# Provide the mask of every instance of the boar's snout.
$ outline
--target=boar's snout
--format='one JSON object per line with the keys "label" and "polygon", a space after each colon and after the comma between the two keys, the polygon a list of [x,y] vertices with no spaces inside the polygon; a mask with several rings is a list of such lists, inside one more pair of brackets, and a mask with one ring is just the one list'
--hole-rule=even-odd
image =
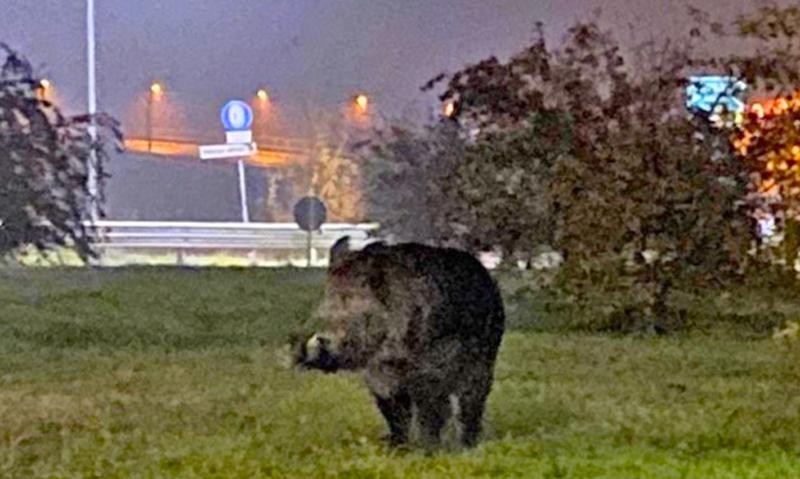
{"label": "boar's snout", "polygon": [[333,348],[331,339],[314,333],[307,341],[300,343],[297,347],[295,355],[295,361],[302,369],[318,369],[327,372],[335,372],[340,368]]}

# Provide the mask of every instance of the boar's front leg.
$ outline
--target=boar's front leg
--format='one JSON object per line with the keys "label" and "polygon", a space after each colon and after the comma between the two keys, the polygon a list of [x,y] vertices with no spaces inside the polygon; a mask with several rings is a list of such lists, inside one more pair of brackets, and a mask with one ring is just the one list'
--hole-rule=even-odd
{"label": "boar's front leg", "polygon": [[378,407],[388,424],[390,431],[389,441],[391,446],[398,446],[407,443],[412,416],[412,404],[411,399],[406,391],[402,390],[393,394],[387,398],[374,394]]}

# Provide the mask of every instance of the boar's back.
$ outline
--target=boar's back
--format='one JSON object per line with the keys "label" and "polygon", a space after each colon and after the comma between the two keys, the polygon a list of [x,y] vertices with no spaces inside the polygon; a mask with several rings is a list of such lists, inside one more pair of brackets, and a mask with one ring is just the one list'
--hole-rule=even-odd
{"label": "boar's back", "polygon": [[[426,328],[432,341],[447,337],[458,337],[467,342],[477,340],[484,345],[496,347],[500,342],[504,328],[504,315],[502,301],[495,281],[479,261],[470,254],[456,249],[434,247],[413,243],[407,243],[389,246],[379,243],[368,245],[353,258],[347,268],[365,275],[370,288],[379,300],[386,302],[392,293],[388,276],[399,270],[423,280],[436,290],[437,301],[431,305],[432,313]],[[427,298],[418,298],[422,302]]]}

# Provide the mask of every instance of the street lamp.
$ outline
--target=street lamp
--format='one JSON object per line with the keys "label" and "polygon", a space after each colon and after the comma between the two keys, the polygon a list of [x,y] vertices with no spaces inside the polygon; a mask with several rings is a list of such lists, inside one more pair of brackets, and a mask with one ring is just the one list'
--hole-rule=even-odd
{"label": "street lamp", "polygon": [[151,94],[155,96],[159,96],[163,93],[163,89],[162,85],[158,82],[153,82],[150,87]]}
{"label": "street lamp", "polygon": [[155,81],[150,85],[147,104],[146,126],[148,142],[148,152],[152,151],[152,147],[153,111],[153,103],[163,96],[164,89],[161,83]]}
{"label": "street lamp", "polygon": [[47,100],[50,95],[52,88],[52,83],[47,79],[42,79],[38,81],[38,86],[36,87],[36,91],[40,99]]}
{"label": "street lamp", "polygon": [[355,106],[360,113],[366,113],[368,109],[369,103],[369,98],[364,94],[362,93],[355,96],[354,101]]}
{"label": "street lamp", "polygon": [[446,102],[445,102],[442,108],[443,113],[445,117],[450,118],[452,117],[455,112],[455,106],[453,102],[452,101],[448,101]]}
{"label": "street lamp", "polygon": [[255,93],[255,98],[253,105],[258,113],[255,118],[254,121],[253,129],[256,135],[261,136],[266,135],[267,128],[266,127],[266,123],[272,106],[271,103],[271,98],[268,91],[265,87],[260,87]]}
{"label": "street lamp", "polygon": [[96,49],[95,26],[95,0],[86,0],[86,27],[87,49],[87,104],[90,123],[88,130],[91,141],[91,145],[87,171],[87,188],[89,195],[89,210],[90,218],[93,224],[99,217],[99,208],[98,199],[99,195],[98,160],[95,148],[97,141],[97,128],[95,115],[97,110],[96,85]]}

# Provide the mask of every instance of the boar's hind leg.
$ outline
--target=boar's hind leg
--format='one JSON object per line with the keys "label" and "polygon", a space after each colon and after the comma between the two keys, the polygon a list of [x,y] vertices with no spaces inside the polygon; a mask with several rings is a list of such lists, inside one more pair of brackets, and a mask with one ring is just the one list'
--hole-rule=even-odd
{"label": "boar's hind leg", "polygon": [[469,380],[465,383],[459,396],[459,418],[462,425],[462,442],[464,446],[469,447],[475,446],[481,431],[482,418],[486,401],[489,394],[492,382],[492,373],[490,369],[478,367],[469,376]]}
{"label": "boar's hind leg", "polygon": [[407,442],[412,413],[410,396],[405,391],[400,391],[389,397],[385,398],[375,395],[377,406],[388,423],[390,430],[390,443],[393,447]]}

